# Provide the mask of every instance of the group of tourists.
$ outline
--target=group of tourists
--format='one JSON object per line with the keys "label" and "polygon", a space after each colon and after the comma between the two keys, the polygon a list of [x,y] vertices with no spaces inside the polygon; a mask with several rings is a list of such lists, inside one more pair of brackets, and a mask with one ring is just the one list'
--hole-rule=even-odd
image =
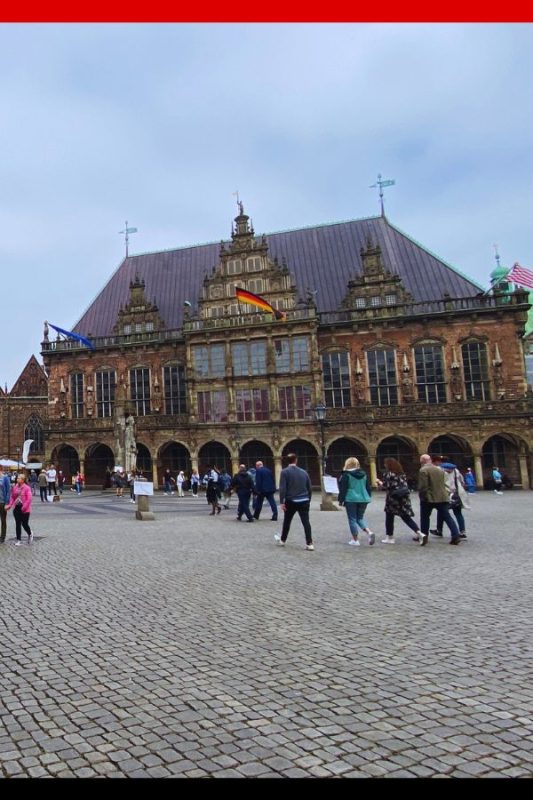
{"label": "group of tourists", "polygon": [[238,472],[232,477],[224,470],[220,471],[216,465],[209,466],[202,480],[206,488],[206,500],[211,509],[210,515],[220,514],[222,508],[229,509],[232,496],[236,495],[238,502],[236,519],[241,522],[243,515],[249,523],[259,519],[263,508],[264,500],[268,501],[272,514],[271,520],[278,521],[278,509],[274,496],[276,489],[276,484],[272,471],[264,465],[262,461],[257,461],[254,467],[248,468],[243,464],[239,465]]}
{"label": "group of tourists", "polygon": [[178,497],[185,497],[185,491],[192,491],[192,497],[198,497],[198,487],[200,483],[200,479],[197,470],[193,470],[189,478],[182,469],[179,471],[174,478],[170,469],[166,469],[163,477],[164,485],[164,494],[168,496],[176,494],[174,489],[176,489]]}

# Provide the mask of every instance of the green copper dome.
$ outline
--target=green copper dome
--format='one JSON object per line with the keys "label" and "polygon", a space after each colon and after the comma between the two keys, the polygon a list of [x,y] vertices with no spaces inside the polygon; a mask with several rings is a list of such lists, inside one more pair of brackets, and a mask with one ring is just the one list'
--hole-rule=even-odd
{"label": "green copper dome", "polygon": [[491,282],[496,283],[500,282],[506,278],[509,271],[509,269],[502,266],[498,266],[490,273]]}

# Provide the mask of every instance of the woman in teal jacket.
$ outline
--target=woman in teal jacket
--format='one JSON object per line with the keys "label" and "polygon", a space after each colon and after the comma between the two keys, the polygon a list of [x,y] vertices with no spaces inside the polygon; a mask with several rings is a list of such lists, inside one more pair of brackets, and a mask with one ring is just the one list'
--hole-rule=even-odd
{"label": "woman in teal jacket", "polygon": [[361,545],[358,538],[359,528],[367,534],[369,546],[375,543],[375,535],[369,528],[364,516],[367,507],[371,500],[371,487],[366,472],[361,469],[358,459],[353,457],[346,460],[343,472],[339,480],[339,492],[338,499],[339,505],[344,505],[346,509],[350,531],[352,537],[348,544],[355,546]]}

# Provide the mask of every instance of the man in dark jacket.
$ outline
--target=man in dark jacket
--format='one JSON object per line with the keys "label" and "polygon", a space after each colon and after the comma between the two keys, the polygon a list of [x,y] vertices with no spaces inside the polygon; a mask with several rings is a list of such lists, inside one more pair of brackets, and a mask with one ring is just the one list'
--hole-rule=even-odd
{"label": "man in dark jacket", "polygon": [[239,472],[233,477],[231,487],[236,491],[239,501],[237,513],[237,520],[241,520],[243,513],[247,518],[248,522],[255,522],[250,510],[249,505],[254,486],[252,477],[248,473],[245,465],[241,464],[239,467]]}
{"label": "man in dark jacket", "polygon": [[7,530],[7,514],[5,507],[9,502],[11,494],[11,485],[9,477],[4,474],[3,467],[0,466],[0,520],[1,526],[0,539],[0,543],[4,543],[6,538]]}
{"label": "man in dark jacket", "polygon": [[284,518],[281,535],[276,534],[274,538],[281,545],[285,545],[288,535],[292,519],[297,512],[300,516],[305,534],[307,550],[314,550],[311,528],[309,519],[310,503],[312,490],[309,476],[306,471],[297,466],[297,456],[293,454],[288,454],[288,467],[282,470],[280,480],[280,501],[281,507],[284,512]]}
{"label": "man in dark jacket", "polygon": [[261,460],[256,463],[255,488],[257,498],[254,513],[254,519],[259,519],[264,499],[268,499],[272,512],[272,520],[275,521],[278,519],[278,511],[274,495],[276,488],[274,478],[271,470],[264,466]]}

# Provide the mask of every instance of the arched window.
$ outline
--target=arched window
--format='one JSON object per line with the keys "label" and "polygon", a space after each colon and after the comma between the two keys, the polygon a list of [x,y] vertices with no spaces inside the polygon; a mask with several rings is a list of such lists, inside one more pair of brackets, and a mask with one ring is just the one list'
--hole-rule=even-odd
{"label": "arched window", "polygon": [[33,443],[30,447],[30,453],[37,452],[39,453],[44,451],[44,438],[42,422],[36,414],[31,415],[26,424],[24,435],[24,440],[33,439]]}

